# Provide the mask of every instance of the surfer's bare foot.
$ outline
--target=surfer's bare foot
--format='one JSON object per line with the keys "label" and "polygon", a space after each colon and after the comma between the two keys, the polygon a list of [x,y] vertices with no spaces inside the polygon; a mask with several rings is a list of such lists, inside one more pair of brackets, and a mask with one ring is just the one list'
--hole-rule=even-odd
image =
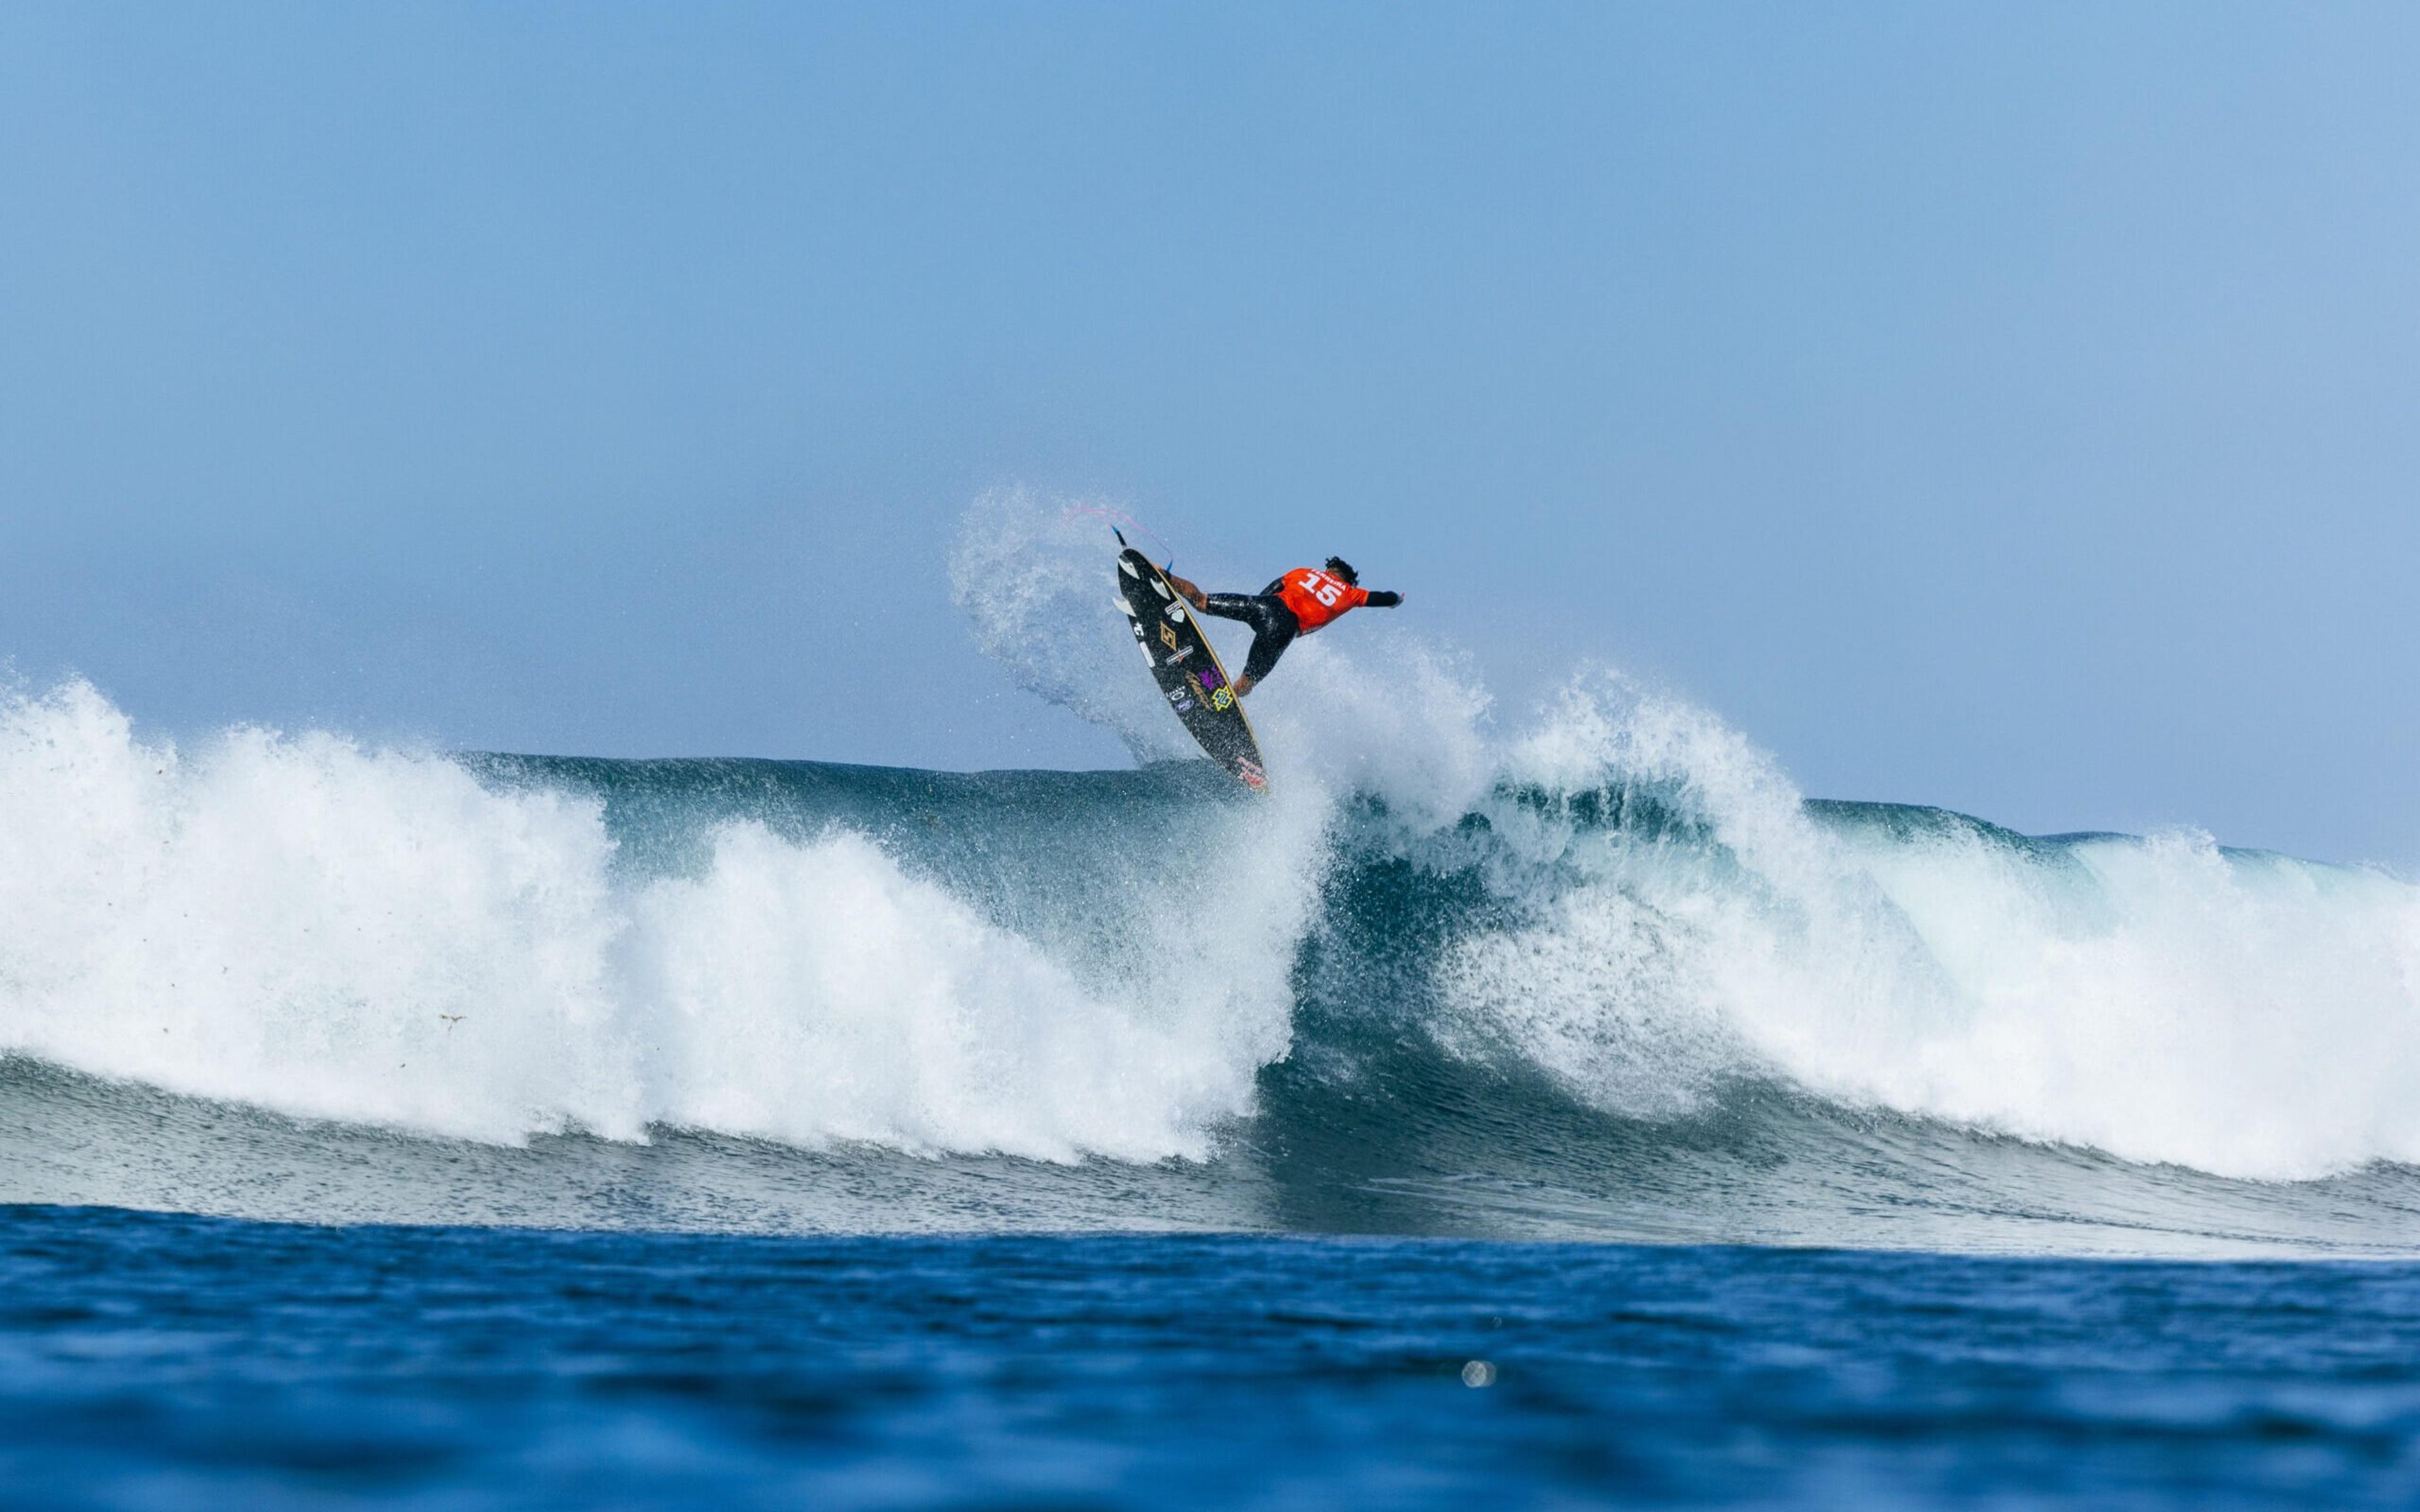
{"label": "surfer's bare foot", "polygon": [[1189,581],[1171,574],[1166,574],[1169,583],[1187,601],[1197,609],[1204,609],[1206,602],[1205,596],[1198,587]]}

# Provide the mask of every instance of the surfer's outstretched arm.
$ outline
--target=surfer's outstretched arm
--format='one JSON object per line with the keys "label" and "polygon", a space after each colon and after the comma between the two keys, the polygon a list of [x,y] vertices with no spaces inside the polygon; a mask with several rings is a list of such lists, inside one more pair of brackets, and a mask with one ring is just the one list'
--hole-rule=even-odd
{"label": "surfer's outstretched arm", "polygon": [[1205,608],[1205,595],[1194,583],[1170,573],[1164,574],[1171,586],[1197,609]]}

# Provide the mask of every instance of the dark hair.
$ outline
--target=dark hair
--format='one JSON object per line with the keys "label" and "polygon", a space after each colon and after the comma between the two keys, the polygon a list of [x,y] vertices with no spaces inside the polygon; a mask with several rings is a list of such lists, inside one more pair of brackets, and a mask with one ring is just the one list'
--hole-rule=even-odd
{"label": "dark hair", "polygon": [[1332,556],[1326,560],[1324,567],[1328,574],[1340,579],[1349,585],[1357,586],[1357,574],[1351,564],[1340,557]]}

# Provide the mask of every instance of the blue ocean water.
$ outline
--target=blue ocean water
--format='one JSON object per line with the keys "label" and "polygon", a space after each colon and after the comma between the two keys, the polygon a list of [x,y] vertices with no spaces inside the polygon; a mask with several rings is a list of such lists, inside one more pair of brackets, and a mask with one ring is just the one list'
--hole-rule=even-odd
{"label": "blue ocean water", "polygon": [[19,1208],[0,1215],[0,1483],[18,1506],[1214,1506],[1700,1504],[1839,1505],[2407,1506],[2420,1494],[2420,1267],[2406,1263],[2073,1261],[1759,1248],[1241,1237],[795,1238],[312,1227],[70,1209]]}
{"label": "blue ocean water", "polygon": [[959,774],[755,760],[627,761],[432,751],[245,728],[179,743],[147,735],[84,684],[0,697],[0,1503],[14,1506],[1168,1506],[1683,1504],[2225,1505],[2409,1504],[2420,1412],[2420,889],[2390,873],[2226,848],[2203,834],[2026,836],[1932,808],[1812,801],[1719,719],[1616,683],[1582,681],[1528,728],[1499,729],[1443,669],[1404,657],[1383,686],[1311,644],[1253,702],[1273,780],[1265,797],[1151,747],[1164,709],[1070,703],[1135,735],[1135,770]]}

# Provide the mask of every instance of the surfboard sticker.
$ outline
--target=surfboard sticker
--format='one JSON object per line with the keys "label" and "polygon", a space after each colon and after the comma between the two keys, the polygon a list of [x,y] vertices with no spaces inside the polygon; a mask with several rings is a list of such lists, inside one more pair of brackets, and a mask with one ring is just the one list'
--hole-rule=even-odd
{"label": "surfboard sticker", "polygon": [[1158,569],[1139,551],[1129,548],[1120,554],[1116,581],[1123,609],[1133,624],[1143,656],[1171,711],[1209,757],[1255,792],[1266,792],[1267,777],[1255,736],[1214,649],[1202,631],[1198,617],[1186,609]]}

